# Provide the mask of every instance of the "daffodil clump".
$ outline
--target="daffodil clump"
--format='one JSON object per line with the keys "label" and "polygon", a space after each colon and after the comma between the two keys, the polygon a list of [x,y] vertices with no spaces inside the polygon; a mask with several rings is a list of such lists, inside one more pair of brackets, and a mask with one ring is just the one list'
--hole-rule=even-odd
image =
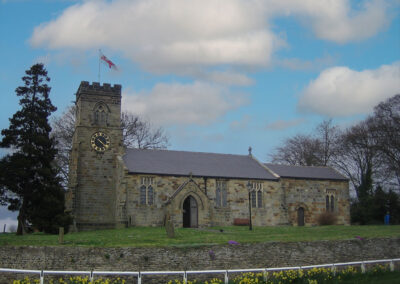
{"label": "daffodil clump", "polygon": [[[350,267],[333,269],[329,268],[316,268],[304,270],[303,269],[295,270],[285,270],[277,272],[257,273],[250,272],[248,273],[244,273],[229,280],[229,284],[285,284],[289,283],[304,284],[338,283],[351,279],[356,276],[361,274],[361,270],[350,266]],[[369,269],[367,273],[369,275],[377,275],[390,272],[388,266],[377,265]],[[202,282],[191,281],[187,281],[187,284],[195,284],[193,283],[202,284],[221,284],[225,282],[221,279],[215,278],[210,280]],[[169,281],[168,284],[186,284],[180,280],[175,280],[173,281]]]}
{"label": "daffodil clump", "polygon": [[[52,284],[124,284],[127,282],[123,279],[118,278],[114,279],[110,279],[106,278],[106,279],[101,278],[90,281],[88,277],[75,276],[75,277],[64,278],[54,279],[45,280],[45,283]],[[26,277],[22,280],[15,280],[14,279],[13,284],[39,284],[41,280],[37,279],[29,279],[29,277]]]}
{"label": "daffodil clump", "polygon": [[[182,284],[183,282],[179,280],[171,280],[166,284]],[[185,283],[190,284],[197,284],[199,283],[195,280],[193,281],[188,281]],[[220,283],[219,281],[218,283]]]}

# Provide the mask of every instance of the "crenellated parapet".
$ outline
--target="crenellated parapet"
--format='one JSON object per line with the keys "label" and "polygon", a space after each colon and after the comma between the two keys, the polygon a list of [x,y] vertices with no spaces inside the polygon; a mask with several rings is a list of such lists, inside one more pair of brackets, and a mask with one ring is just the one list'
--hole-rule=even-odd
{"label": "crenellated parapet", "polygon": [[93,82],[91,85],[88,81],[82,81],[78,89],[77,94],[76,92],[77,97],[81,95],[82,94],[105,95],[109,96],[110,95],[117,96],[121,97],[121,90],[122,88],[120,84],[116,84],[112,85],[107,83],[101,84],[97,82]]}

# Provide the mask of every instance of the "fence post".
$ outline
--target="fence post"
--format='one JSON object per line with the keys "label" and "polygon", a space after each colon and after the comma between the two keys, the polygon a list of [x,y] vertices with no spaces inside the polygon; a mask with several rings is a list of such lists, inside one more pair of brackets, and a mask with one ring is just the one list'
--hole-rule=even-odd
{"label": "fence post", "polygon": [[363,261],[361,264],[361,272],[363,273],[367,272],[366,271],[365,263]]}
{"label": "fence post", "polygon": [[138,275],[138,279],[137,284],[141,284],[142,283],[141,280],[141,272],[139,271]]}
{"label": "fence post", "polygon": [[224,283],[227,284],[228,284],[229,280],[228,275],[228,271],[226,270],[224,274],[225,274],[224,277]]}
{"label": "fence post", "polygon": [[44,284],[44,274],[43,270],[41,270],[40,275],[40,284]]}
{"label": "fence post", "polygon": [[390,262],[390,271],[394,272],[394,262],[392,259]]}
{"label": "fence post", "polygon": [[94,277],[93,272],[93,270],[91,270],[90,275],[90,282],[93,282]]}
{"label": "fence post", "polygon": [[263,274],[263,278],[266,283],[268,280],[268,268],[266,268],[265,270],[264,268]]}
{"label": "fence post", "polygon": [[187,284],[187,274],[186,269],[183,274],[183,284]]}
{"label": "fence post", "polygon": [[64,242],[64,227],[59,227],[59,236],[58,240],[59,244],[63,244]]}

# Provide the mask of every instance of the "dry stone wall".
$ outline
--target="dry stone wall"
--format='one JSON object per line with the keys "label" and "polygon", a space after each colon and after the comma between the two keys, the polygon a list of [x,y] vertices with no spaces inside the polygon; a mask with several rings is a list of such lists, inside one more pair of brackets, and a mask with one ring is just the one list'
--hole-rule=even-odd
{"label": "dry stone wall", "polygon": [[[400,258],[400,238],[382,238],[378,239],[304,242],[273,242],[253,244],[224,245],[179,248],[175,247],[151,248],[98,248],[76,247],[17,247],[5,246],[0,248],[0,267],[4,268],[48,270],[85,270],[132,271],[189,270],[258,268],[305,265],[377,259]],[[0,283],[6,283],[16,275],[0,273]],[[215,256],[212,261],[210,254]]]}

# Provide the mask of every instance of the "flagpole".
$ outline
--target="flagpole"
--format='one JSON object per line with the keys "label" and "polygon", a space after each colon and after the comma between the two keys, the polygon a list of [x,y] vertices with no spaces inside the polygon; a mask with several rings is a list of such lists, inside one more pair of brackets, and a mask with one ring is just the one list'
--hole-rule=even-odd
{"label": "flagpole", "polygon": [[101,71],[100,67],[101,61],[100,63],[101,59],[101,49],[99,49],[99,54],[98,58],[99,62],[98,63],[98,77],[99,85],[101,83],[100,80],[100,69]]}

